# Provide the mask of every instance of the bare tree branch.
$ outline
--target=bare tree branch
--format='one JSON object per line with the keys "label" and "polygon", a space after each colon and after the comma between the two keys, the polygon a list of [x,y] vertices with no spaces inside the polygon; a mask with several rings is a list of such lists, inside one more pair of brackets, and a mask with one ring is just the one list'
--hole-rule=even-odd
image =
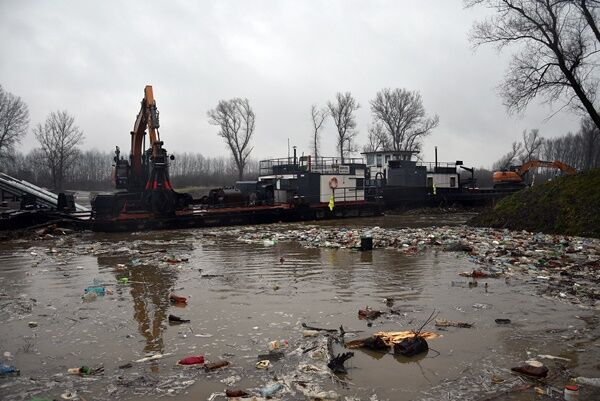
{"label": "bare tree branch", "polygon": [[328,108],[323,108],[319,109],[316,105],[311,105],[311,115],[313,132],[312,133],[312,147],[315,160],[315,163],[317,163],[319,153],[320,139],[320,132],[322,128],[325,121],[329,114]]}
{"label": "bare tree branch", "polygon": [[353,97],[350,92],[342,93],[338,92],[336,95],[336,99],[335,103],[330,101],[327,106],[330,114],[333,119],[337,129],[338,137],[337,146],[340,153],[341,163],[344,163],[345,154],[355,151],[354,139],[358,133],[355,129],[356,123],[354,112],[360,108],[360,106]]}
{"label": "bare tree branch", "polygon": [[207,112],[209,123],[220,128],[218,135],[224,139],[230,150],[236,166],[238,170],[238,179],[242,180],[249,156],[253,148],[249,144],[255,129],[255,115],[249,103],[248,99],[235,98],[227,101],[225,100],[220,100],[216,108]]}
{"label": "bare tree branch", "polygon": [[392,90],[388,88],[379,91],[374,99],[370,102],[373,116],[376,123],[381,124],[388,139],[386,145],[392,148],[385,150],[404,151],[415,151],[419,149],[422,138],[430,134],[433,129],[439,124],[439,119],[437,115],[433,117],[427,117],[425,111],[422,101],[421,95],[416,91],[409,91],[405,89],[396,89]]}
{"label": "bare tree branch", "polygon": [[[471,40],[474,45],[493,44],[500,49],[515,43],[518,50],[513,56],[504,81],[500,86],[500,92],[509,111],[522,112],[534,98],[541,98],[550,103],[556,101],[568,99],[566,103],[575,110],[586,114],[600,128],[600,116],[594,105],[598,85],[598,81],[592,73],[596,68],[598,61],[598,46],[600,42],[600,32],[597,27],[597,19],[599,2],[594,0],[464,0],[466,7],[481,6],[496,12],[493,16],[483,21],[476,23],[471,33]],[[579,100],[577,104],[570,102],[574,96]]]}
{"label": "bare tree branch", "polygon": [[35,138],[40,142],[44,165],[49,169],[52,177],[54,188],[59,191],[63,190],[64,179],[66,174],[73,166],[80,154],[78,147],[84,140],[83,132],[75,125],[75,121],[73,116],[69,115],[67,111],[58,111],[50,113],[43,125],[40,122],[34,129]]}
{"label": "bare tree branch", "polygon": [[19,143],[27,131],[29,123],[29,114],[27,105],[20,98],[6,91],[0,85],[0,166],[13,156],[15,145]]}
{"label": "bare tree branch", "polygon": [[371,152],[383,150],[390,149],[391,145],[388,137],[382,124],[378,122],[368,128],[368,142],[363,148],[363,152]]}

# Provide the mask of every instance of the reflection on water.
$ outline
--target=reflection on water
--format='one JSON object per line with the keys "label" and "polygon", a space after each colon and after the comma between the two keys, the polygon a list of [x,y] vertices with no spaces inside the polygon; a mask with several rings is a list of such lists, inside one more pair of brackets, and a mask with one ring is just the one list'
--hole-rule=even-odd
{"label": "reflection on water", "polygon": [[[154,399],[157,384],[136,387],[118,386],[118,396],[107,393],[106,387],[117,382],[116,377],[143,378],[148,383],[196,382],[187,395],[178,393],[178,400],[204,400],[227,386],[221,381],[239,375],[236,387],[257,388],[297,367],[292,351],[315,340],[303,337],[301,323],[358,332],[355,337],[365,337],[375,332],[417,329],[435,308],[440,318],[474,323],[473,329],[447,328],[442,337],[429,341],[430,351],[413,359],[357,349],[348,364],[348,385],[342,386],[323,378],[320,384],[345,396],[368,399],[377,393],[377,399],[421,399],[434,387],[467,376],[486,379],[490,368],[507,370],[529,354],[567,355],[575,361],[569,367],[588,369],[587,375],[597,375],[597,350],[589,344],[598,334],[598,323],[591,324],[574,317],[587,313],[579,308],[537,297],[529,285],[515,278],[510,286],[502,279],[479,280],[475,287],[457,273],[475,267],[459,254],[430,251],[411,256],[385,249],[363,252],[346,249],[303,248],[300,244],[283,241],[272,247],[242,243],[231,237],[213,236],[199,229],[124,235],[88,235],[70,243],[23,244],[4,249],[0,257],[0,291],[8,296],[0,298],[2,352],[11,351],[24,377],[50,378],[72,366],[103,364],[107,373],[93,382],[74,381],[73,387],[84,385],[98,399],[136,399],[137,394],[149,393],[145,400]],[[209,375],[197,370],[184,370],[174,366],[178,356],[203,355],[209,360],[225,358],[232,362],[231,369]],[[256,371],[256,356],[268,352],[267,344],[274,339],[290,340],[290,355],[267,371]],[[67,386],[64,382],[54,386],[23,380],[1,390],[17,401],[24,390],[39,389],[38,394],[58,399]],[[81,303],[82,290],[96,278],[107,283],[116,292],[89,303]],[[117,367],[150,353],[174,354],[148,364],[136,364],[126,372]],[[9,302],[20,295],[37,298],[31,313],[24,315]],[[385,312],[370,328],[356,314],[367,306]],[[589,334],[588,342],[579,339],[572,347],[592,348],[595,352],[577,353],[556,336],[574,337]],[[170,304],[167,295],[173,290],[190,298],[183,311]],[[168,314],[182,315],[192,323],[179,326],[168,326]],[[36,334],[35,352],[25,352],[23,336]],[[494,318],[511,318],[513,326],[496,326]],[[130,280],[128,285],[116,284],[124,276]],[[29,320],[38,322],[37,329],[26,326]],[[166,262],[171,257],[190,261]],[[481,309],[473,307],[474,303],[487,306]]]}
{"label": "reflection on water", "polygon": [[134,317],[138,324],[139,333],[146,339],[146,344],[143,350],[147,353],[164,353],[163,331],[165,330],[167,321],[167,310],[169,305],[168,294],[175,284],[177,280],[176,273],[170,271],[166,272],[155,266],[150,265],[130,270],[130,292],[134,307]]}

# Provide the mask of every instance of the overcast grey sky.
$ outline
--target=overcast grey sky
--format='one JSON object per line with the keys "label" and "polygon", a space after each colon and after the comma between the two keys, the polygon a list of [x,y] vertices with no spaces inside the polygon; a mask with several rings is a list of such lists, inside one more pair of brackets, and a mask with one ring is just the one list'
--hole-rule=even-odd
{"label": "overcast grey sky", "polygon": [[[544,120],[554,111],[546,105],[532,105],[522,116],[508,116],[495,90],[507,66],[510,52],[499,54],[492,48],[471,49],[467,35],[474,21],[485,15],[483,10],[464,9],[462,0],[344,1],[106,1],[60,1],[0,0],[0,85],[28,103],[32,125],[43,121],[51,110],[69,110],[86,136],[84,147],[111,150],[117,145],[129,151],[129,137],[146,83],[153,85],[161,120],[161,136],[169,152],[199,152],[207,156],[226,155],[227,150],[215,127],[208,124],[206,113],[221,99],[248,97],[257,115],[253,158],[282,157],[287,156],[287,139],[302,152],[310,152],[310,104],[324,105],[339,91],[351,91],[362,106],[357,115],[360,146],[366,142],[367,125],[371,122],[369,103],[379,89],[386,87],[421,91],[427,112],[440,116],[440,125],[425,142],[423,159],[431,161],[436,144],[442,161],[464,160],[466,165],[487,166],[507,151],[524,129],[538,128],[545,137],[553,137],[577,130],[580,118],[562,111],[548,121]],[[324,128],[322,154],[335,155],[335,127],[330,119]],[[23,151],[37,145],[31,132],[23,142]]]}

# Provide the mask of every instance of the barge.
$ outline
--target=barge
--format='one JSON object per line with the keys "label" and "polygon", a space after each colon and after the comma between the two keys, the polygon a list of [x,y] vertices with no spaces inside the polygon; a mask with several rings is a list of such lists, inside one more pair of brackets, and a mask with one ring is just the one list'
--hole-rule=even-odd
{"label": "barge", "polygon": [[238,181],[234,187],[216,188],[200,199],[188,199],[189,204],[184,208],[168,213],[149,210],[144,201],[144,194],[127,192],[99,195],[94,199],[91,223],[91,230],[106,232],[133,231],[157,229],[192,228],[335,219],[353,217],[367,217],[383,215],[383,206],[379,198],[365,199],[365,180],[366,166],[357,159],[348,160],[342,164],[335,158],[319,158],[316,163],[308,156],[266,160],[260,162],[261,176],[255,181]]}

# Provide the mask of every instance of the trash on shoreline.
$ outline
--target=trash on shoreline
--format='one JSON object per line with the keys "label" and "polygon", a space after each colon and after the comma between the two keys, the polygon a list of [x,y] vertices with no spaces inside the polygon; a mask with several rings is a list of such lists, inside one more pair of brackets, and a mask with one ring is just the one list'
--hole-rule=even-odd
{"label": "trash on shoreline", "polygon": [[189,365],[204,364],[205,360],[204,356],[200,355],[196,356],[190,356],[182,359],[177,362],[177,365]]}
{"label": "trash on shoreline", "polygon": [[210,371],[220,369],[226,367],[230,364],[228,361],[223,360],[219,360],[211,363],[205,364],[204,367],[205,371]]}
{"label": "trash on shoreline", "polygon": [[593,378],[587,377],[579,377],[575,378],[575,381],[580,384],[588,385],[596,387],[600,387],[600,377]]}
{"label": "trash on shoreline", "polygon": [[328,368],[335,373],[347,373],[346,367],[344,366],[344,362],[354,356],[354,352],[348,352],[344,353],[338,354],[330,360],[327,364]]}
{"label": "trash on shoreline", "polygon": [[169,313],[168,318],[169,323],[174,324],[188,323],[191,321],[188,319],[184,319],[180,317],[175,315],[170,314]]}
{"label": "trash on shoreline", "polygon": [[268,386],[267,386],[259,390],[259,392],[262,397],[271,397],[274,395],[283,388],[283,384],[282,384],[278,382]]}
{"label": "trash on shoreline", "polygon": [[225,391],[225,395],[228,397],[239,397],[244,398],[249,396],[249,394],[247,391],[237,388],[233,389],[226,389]]}
{"label": "trash on shoreline", "polygon": [[183,296],[175,294],[176,293],[170,293],[169,295],[169,299],[172,303],[179,304],[187,304],[187,298]]}
{"label": "trash on shoreline", "polygon": [[84,294],[93,293],[99,296],[104,296],[106,292],[106,291],[105,287],[97,286],[91,286],[84,289]]}
{"label": "trash on shoreline", "polygon": [[263,360],[261,360],[257,362],[255,366],[256,366],[257,369],[268,369],[270,366],[270,361],[267,359]]}
{"label": "trash on shoreline", "polygon": [[444,319],[436,319],[435,322],[435,326],[438,327],[451,327],[468,328],[472,328],[474,324],[463,322],[451,321]]}
{"label": "trash on shoreline", "polygon": [[373,320],[379,317],[382,313],[381,311],[371,309],[368,305],[365,309],[361,310],[358,311],[358,318],[360,319]]}
{"label": "trash on shoreline", "polygon": [[[411,338],[415,336],[415,332],[411,331],[402,331],[398,332],[378,332],[369,338],[353,340],[345,343],[345,347],[352,349],[361,348],[365,346],[365,344],[369,345],[374,343],[377,344],[381,344],[386,346],[386,348],[390,348],[408,338]],[[431,332],[423,331],[419,333],[419,337],[426,339],[432,339],[439,338],[441,335]]]}
{"label": "trash on shoreline", "polygon": [[548,373],[548,368],[540,362],[535,360],[528,360],[524,365],[516,367],[511,368],[512,371],[529,376],[539,378],[547,377]]}
{"label": "trash on shoreline", "polygon": [[104,373],[104,368],[105,367],[101,366],[97,368],[91,368],[86,366],[82,366],[78,368],[69,368],[67,371],[68,374],[73,375],[86,376],[95,375],[99,374]]}
{"label": "trash on shoreline", "polygon": [[20,372],[15,366],[6,364],[4,363],[0,363],[0,376],[5,376],[20,375]]}
{"label": "trash on shoreline", "polygon": [[172,355],[172,353],[168,353],[162,354],[158,353],[160,354],[155,354],[147,357],[141,358],[137,360],[135,360],[135,362],[140,363],[161,359],[164,357]]}

